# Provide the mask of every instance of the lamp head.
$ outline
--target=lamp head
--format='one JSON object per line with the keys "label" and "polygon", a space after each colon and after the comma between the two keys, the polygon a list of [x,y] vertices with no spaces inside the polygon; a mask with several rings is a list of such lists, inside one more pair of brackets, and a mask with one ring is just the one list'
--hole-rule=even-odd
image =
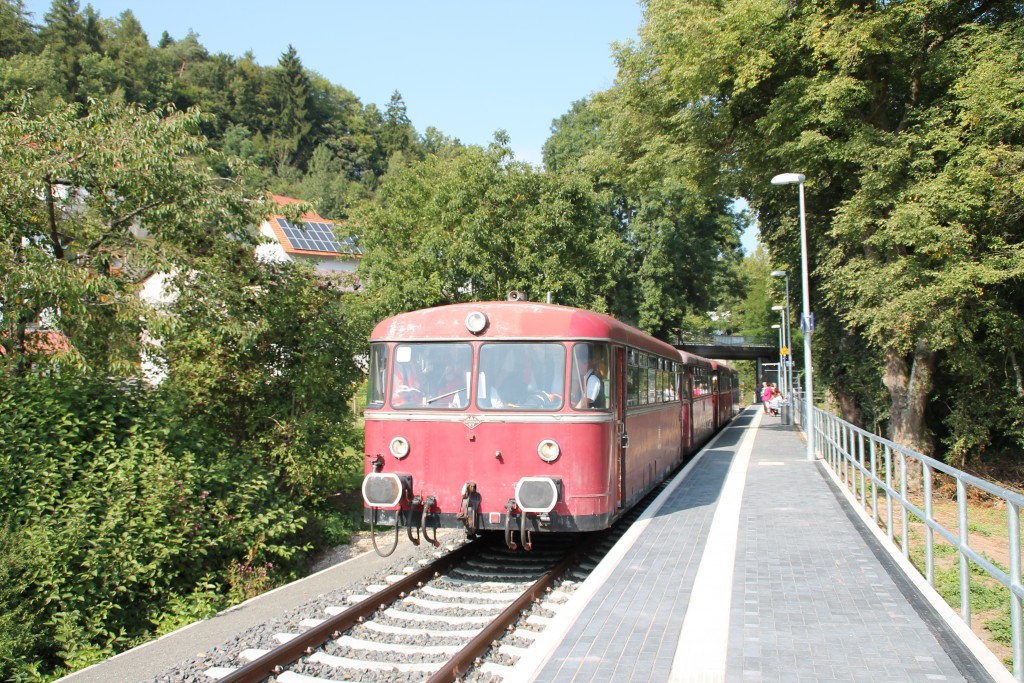
{"label": "lamp head", "polygon": [[774,305],[770,308],[774,311],[781,311],[785,309],[785,306],[781,305]]}
{"label": "lamp head", "polygon": [[782,326],[778,324],[774,324],[770,327],[773,329],[778,329]]}
{"label": "lamp head", "polygon": [[774,277],[784,277],[788,275],[788,271],[786,270],[773,270],[770,274]]}
{"label": "lamp head", "polygon": [[798,184],[802,183],[806,180],[806,176],[804,174],[794,173],[785,173],[774,176],[771,180],[772,185],[779,185]]}

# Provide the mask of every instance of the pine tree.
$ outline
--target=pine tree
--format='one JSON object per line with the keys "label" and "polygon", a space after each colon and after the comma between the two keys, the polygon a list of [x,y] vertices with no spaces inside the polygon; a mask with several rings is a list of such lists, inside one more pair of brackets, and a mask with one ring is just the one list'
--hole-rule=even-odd
{"label": "pine tree", "polygon": [[310,81],[294,47],[290,44],[287,51],[281,57],[278,63],[278,71],[273,85],[279,112],[276,126],[288,157],[282,160],[289,164],[304,168],[312,151],[309,147],[309,137],[312,127],[309,110],[311,87]]}

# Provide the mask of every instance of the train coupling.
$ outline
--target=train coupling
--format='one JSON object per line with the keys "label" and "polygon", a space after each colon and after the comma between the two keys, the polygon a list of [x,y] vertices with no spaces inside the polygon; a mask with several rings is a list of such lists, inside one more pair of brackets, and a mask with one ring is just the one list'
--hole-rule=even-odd
{"label": "train coupling", "polygon": [[[533,533],[538,530],[538,514],[532,514],[520,506],[514,498],[509,498],[505,505],[506,514],[504,531],[506,546],[511,550],[515,550],[521,546],[524,550],[529,551],[533,549],[532,540]],[[520,536],[520,544],[515,543],[515,531],[512,527],[512,521],[516,516],[518,512],[518,529]]]}
{"label": "train coupling", "polygon": [[462,521],[466,529],[467,537],[476,534],[478,527],[478,517],[480,506],[481,497],[478,491],[476,482],[468,481],[462,486],[462,498],[459,512],[456,515],[456,519]]}
{"label": "train coupling", "polygon": [[[436,504],[436,497],[431,495],[425,497],[417,495],[410,500],[409,517],[407,528],[408,539],[415,545],[419,545],[423,537],[436,548],[440,545],[435,528],[433,539],[429,536],[427,525],[428,516]],[[415,523],[415,516],[419,509],[419,521],[417,526]]]}
{"label": "train coupling", "polygon": [[[549,513],[553,510],[562,496],[561,479],[549,477],[526,477],[519,480],[516,485],[514,498],[510,498],[506,503],[505,530],[506,545],[514,551],[521,544],[524,550],[532,550],[532,534],[543,525],[547,525],[550,521]],[[515,542],[512,521],[518,511],[519,518],[518,529],[520,537],[520,544]]]}

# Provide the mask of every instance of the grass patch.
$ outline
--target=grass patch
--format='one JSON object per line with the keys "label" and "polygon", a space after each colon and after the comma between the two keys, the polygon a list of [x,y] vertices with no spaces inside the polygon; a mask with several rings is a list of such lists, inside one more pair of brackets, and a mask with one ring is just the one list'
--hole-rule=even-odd
{"label": "grass patch", "polygon": [[[983,628],[989,632],[992,641],[1007,646],[1012,645],[1012,627],[1010,613],[1010,591],[991,576],[977,563],[968,560],[970,600],[971,614],[995,614],[982,622]],[[951,607],[959,611],[961,602],[960,567],[958,553],[954,547],[945,543],[937,543],[933,549],[934,565],[934,588]],[[912,529],[910,560],[923,576],[926,572],[926,553],[923,542],[915,543],[919,534],[918,529]],[[987,555],[989,561],[1001,570],[1007,569]]]}

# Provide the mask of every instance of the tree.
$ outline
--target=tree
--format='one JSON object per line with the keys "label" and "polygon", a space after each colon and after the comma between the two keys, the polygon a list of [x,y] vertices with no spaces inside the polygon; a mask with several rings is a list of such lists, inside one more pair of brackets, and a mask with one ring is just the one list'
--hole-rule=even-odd
{"label": "tree", "polygon": [[551,135],[543,146],[543,158],[545,166],[549,171],[558,172],[569,168],[578,163],[580,159],[600,146],[602,138],[603,120],[600,113],[591,106],[589,100],[578,100],[571,105],[570,111],[552,122]]}
{"label": "tree", "polygon": [[279,60],[274,82],[274,97],[278,112],[276,119],[276,134],[280,137],[283,157],[279,161],[303,168],[311,150],[307,149],[309,135],[312,129],[312,124],[309,117],[310,81],[294,47],[289,45],[287,50]]}
{"label": "tree", "polygon": [[[841,359],[829,372],[834,379],[861,371],[864,356],[885,359],[874,374],[889,390],[888,415],[865,415],[869,424],[886,417],[892,438],[929,453],[933,434],[954,428],[932,398],[952,381],[954,367],[976,367],[966,359],[1004,348],[1002,367],[1013,367],[1012,321],[1021,311],[1007,284],[1019,277],[1019,194],[1011,188],[1020,168],[1014,147],[1020,136],[1019,96],[1020,7],[1009,1],[935,6],[926,0],[875,4],[830,2],[795,6],[764,0],[677,3],[651,0],[639,43],[619,50],[621,82],[615,87],[625,112],[620,132],[634,154],[631,168],[640,179],[667,161],[688,170],[690,177],[748,198],[760,217],[762,238],[779,266],[799,271],[799,231],[793,192],[771,188],[768,180],[779,171],[800,170],[808,175],[807,223],[811,245],[812,299],[818,325],[836,333],[814,336],[825,357],[852,359],[846,370]],[[869,389],[838,380],[830,387],[846,405],[875,410]],[[1000,404],[1016,400],[1014,372],[990,374],[986,385],[999,388]],[[957,444],[961,438],[950,431],[945,442]]]}
{"label": "tree", "polygon": [[13,113],[0,116],[0,153],[6,161],[0,180],[0,302],[4,329],[0,339],[6,357],[21,372],[32,363],[45,360],[29,341],[31,327],[40,324],[58,329],[67,341],[58,362],[120,375],[136,373],[141,352],[143,323],[154,315],[137,296],[143,279],[156,270],[189,269],[221,250],[231,250],[252,237],[249,226],[259,223],[258,205],[249,202],[240,177],[218,179],[210,176],[200,158],[215,154],[198,134],[199,112],[152,112],[93,103],[92,111],[84,118],[76,105],[37,120]]}
{"label": "tree", "polygon": [[553,123],[553,133],[545,145],[545,163],[549,171],[579,173],[591,178],[609,228],[618,234],[624,246],[625,274],[610,306],[615,313],[663,339],[673,339],[681,328],[689,328],[694,319],[704,320],[706,311],[714,309],[724,297],[736,293],[739,282],[732,273],[741,256],[739,237],[747,217],[730,212],[731,202],[714,188],[700,188],[671,164],[653,165],[644,182],[637,182],[629,168],[631,153],[621,132],[629,127],[619,120],[623,115],[617,92],[606,92],[573,104],[571,111]]}
{"label": "tree", "polygon": [[267,467],[278,476],[275,484],[302,501],[318,501],[340,490],[355,466],[361,465],[357,431],[352,427],[350,400],[363,375],[355,361],[363,351],[368,331],[352,323],[345,296],[316,276],[305,263],[258,263],[248,251],[176,278],[172,286],[175,296],[167,306],[172,326],[164,330],[160,351],[169,369],[162,389],[176,397],[180,422],[188,439],[219,444]]}
{"label": "tree", "polygon": [[392,95],[383,116],[380,138],[380,142],[385,158],[389,158],[396,153],[407,154],[415,150],[417,136],[407,113],[407,109],[400,93],[396,90]]}
{"label": "tree", "polygon": [[[238,578],[249,572],[267,572],[267,582],[293,577],[310,540],[308,509],[340,487],[342,477],[362,460],[354,446],[347,406],[360,375],[354,360],[366,336],[351,329],[340,296],[300,266],[261,266],[254,258],[255,229],[267,207],[247,189],[245,165],[222,157],[232,177],[212,177],[205,160],[221,158],[199,133],[199,112],[145,111],[93,102],[87,116],[75,105],[41,118],[11,112],[0,117],[0,151],[6,162],[0,177],[0,474],[0,529],[18,529],[17,543],[0,531],[0,576],[12,584],[0,592],[0,611],[19,620],[0,619],[0,647],[20,660],[0,666],[10,677],[48,677],[90,664],[137,643],[158,628],[171,628],[225,606],[226,599],[252,596]],[[140,302],[140,280],[156,270],[169,276],[168,296],[156,306]],[[143,354],[164,359],[166,378],[158,387],[138,381]],[[32,329],[41,326],[59,342],[45,350]],[[23,630],[12,645],[11,629]]]}
{"label": "tree", "polygon": [[33,30],[22,0],[0,0],[0,59],[7,59],[19,53],[35,53],[40,47],[39,40]]}
{"label": "tree", "polygon": [[545,300],[549,292],[555,302],[606,310],[620,256],[620,243],[603,224],[589,181],[582,177],[545,174],[522,163],[509,161],[510,151],[496,143],[486,150],[474,146],[450,158],[431,156],[406,168],[393,169],[384,180],[374,204],[356,215],[366,255],[360,265],[361,278],[367,283],[367,296],[376,317],[427,306],[484,299],[504,299],[510,290],[526,291],[533,300]]}
{"label": "tree", "polygon": [[69,101],[84,101],[79,98],[79,87],[83,71],[82,58],[99,50],[99,40],[96,16],[90,5],[87,12],[82,13],[77,0],[53,0],[51,8],[45,16],[45,24],[40,35],[53,56],[61,75],[63,96]]}

